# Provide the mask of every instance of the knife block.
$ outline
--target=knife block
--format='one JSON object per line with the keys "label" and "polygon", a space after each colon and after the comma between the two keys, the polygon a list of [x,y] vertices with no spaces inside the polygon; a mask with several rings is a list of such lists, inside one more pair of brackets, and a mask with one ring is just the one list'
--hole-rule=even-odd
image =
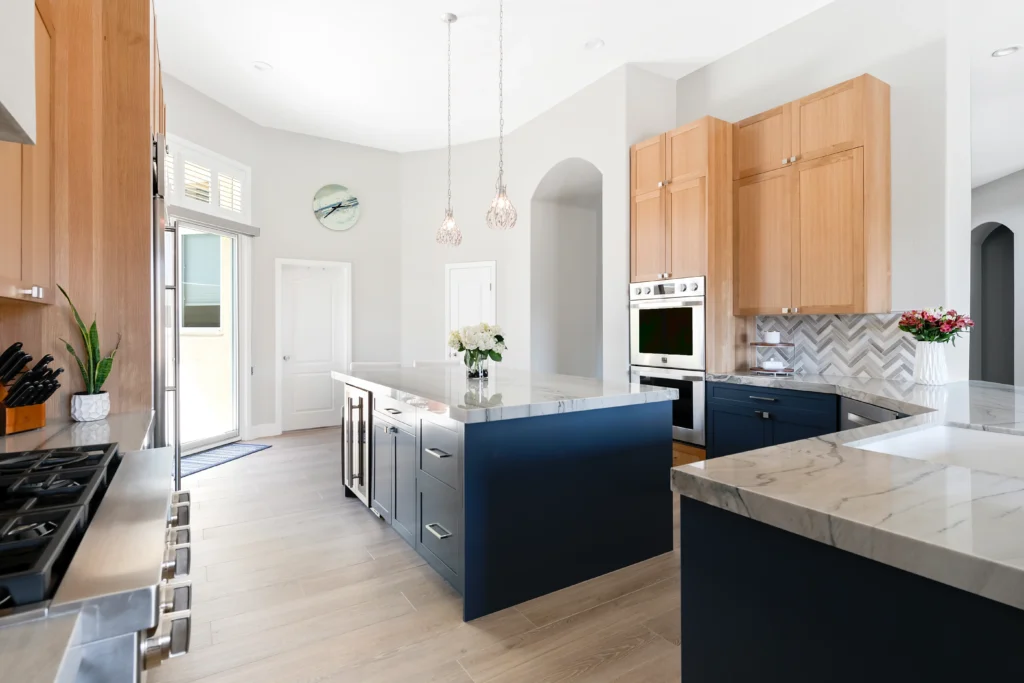
{"label": "knife block", "polygon": [[45,403],[29,406],[14,408],[9,408],[2,404],[8,393],[6,387],[0,385],[0,436],[5,436],[40,428],[46,426],[46,410]]}

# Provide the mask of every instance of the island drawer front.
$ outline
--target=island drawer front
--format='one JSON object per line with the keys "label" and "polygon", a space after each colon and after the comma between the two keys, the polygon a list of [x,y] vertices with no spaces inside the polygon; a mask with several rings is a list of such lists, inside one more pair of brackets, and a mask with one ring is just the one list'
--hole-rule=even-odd
{"label": "island drawer front", "polygon": [[385,396],[374,396],[374,409],[379,412],[398,422],[414,428],[416,419],[416,410],[415,408]]}
{"label": "island drawer front", "polygon": [[[459,493],[428,475],[418,477],[419,526],[417,539],[421,547],[427,551],[441,562],[447,570],[456,575],[460,574],[460,557],[462,544],[461,527],[461,505]],[[429,560],[430,556],[424,555]]]}
{"label": "island drawer front", "polygon": [[458,470],[458,434],[454,432],[424,420],[422,421],[420,459],[419,467],[423,471],[431,475],[454,489],[459,489]]}
{"label": "island drawer front", "polygon": [[837,397],[833,394],[766,388],[748,385],[742,385],[712,382],[708,384],[708,400],[712,402],[720,402],[739,403],[763,406],[766,410],[777,409],[795,409],[821,413],[837,413]]}

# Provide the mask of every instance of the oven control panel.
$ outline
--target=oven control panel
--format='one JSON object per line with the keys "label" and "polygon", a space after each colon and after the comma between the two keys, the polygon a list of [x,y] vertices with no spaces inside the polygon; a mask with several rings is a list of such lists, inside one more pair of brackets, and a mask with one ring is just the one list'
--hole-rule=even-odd
{"label": "oven control panel", "polygon": [[705,277],[695,277],[693,278],[684,278],[673,280],[663,280],[641,283],[634,283],[630,285],[630,301],[676,297],[705,297]]}

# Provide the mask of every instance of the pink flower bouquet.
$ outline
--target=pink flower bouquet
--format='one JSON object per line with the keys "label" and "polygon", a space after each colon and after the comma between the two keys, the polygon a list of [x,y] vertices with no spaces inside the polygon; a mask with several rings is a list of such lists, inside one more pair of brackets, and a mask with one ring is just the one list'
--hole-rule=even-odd
{"label": "pink flower bouquet", "polygon": [[904,312],[899,322],[899,329],[912,335],[917,341],[942,343],[951,342],[955,343],[955,339],[962,333],[969,331],[975,324],[968,316],[959,314],[954,310],[946,310],[941,307],[936,309],[915,310]]}

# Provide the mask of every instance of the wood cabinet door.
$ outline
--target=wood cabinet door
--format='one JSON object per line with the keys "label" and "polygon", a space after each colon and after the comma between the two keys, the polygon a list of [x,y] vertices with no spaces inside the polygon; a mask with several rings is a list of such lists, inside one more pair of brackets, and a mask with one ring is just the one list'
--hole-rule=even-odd
{"label": "wood cabinet door", "polygon": [[659,190],[666,180],[665,169],[665,135],[660,135],[635,145],[631,149],[631,197],[635,197]]}
{"label": "wood cabinet door", "polygon": [[18,290],[22,288],[23,194],[23,146],[15,143],[7,142],[0,142],[0,246],[0,296],[17,297]]}
{"label": "wood cabinet door", "polygon": [[794,286],[794,304],[800,313],[862,313],[864,297],[864,233],[863,150],[859,148],[801,163],[797,166],[799,203],[798,225],[799,234],[795,272],[799,277]]}
{"label": "wood cabinet door", "polygon": [[49,303],[54,302],[53,269],[53,241],[54,237],[53,202],[52,48],[52,38],[38,11],[35,20],[35,58],[37,93],[37,144],[24,148],[24,176],[29,184],[23,216],[23,268],[25,285],[29,287],[36,286],[43,288],[43,300]]}
{"label": "wood cabinet door", "polygon": [[744,178],[781,168],[787,165],[792,154],[792,117],[790,105],[784,105],[734,124],[734,179]]}
{"label": "wood cabinet door", "polygon": [[631,206],[631,282],[641,282],[661,279],[663,275],[669,271],[668,258],[668,239],[665,218],[665,203],[663,191],[658,188],[653,191],[633,198]]}
{"label": "wood cabinet door", "polygon": [[794,130],[793,153],[799,161],[807,161],[864,145],[864,76],[837,85],[791,103]]}
{"label": "wood cabinet door", "polygon": [[707,223],[706,214],[707,200],[706,177],[700,177],[684,182],[672,182],[666,192],[666,218],[668,223],[669,257],[669,266],[667,271],[672,278],[707,276]]}
{"label": "wood cabinet door", "polygon": [[708,132],[707,119],[704,118],[665,134],[666,173],[665,177],[669,183],[683,182],[707,175],[708,161],[708,147],[707,138]]}
{"label": "wood cabinet door", "polygon": [[741,180],[736,184],[735,199],[735,260],[735,315],[742,316],[784,313],[793,305],[793,284],[797,276],[792,270],[797,264],[793,256],[798,193],[795,180],[795,167],[789,167]]}

